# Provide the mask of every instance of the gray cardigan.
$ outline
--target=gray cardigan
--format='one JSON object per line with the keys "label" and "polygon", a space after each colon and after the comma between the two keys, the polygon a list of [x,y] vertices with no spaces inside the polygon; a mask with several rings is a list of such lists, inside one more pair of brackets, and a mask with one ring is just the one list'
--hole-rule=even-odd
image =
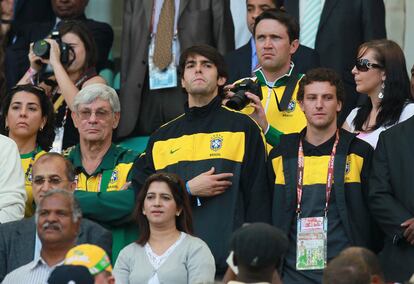
{"label": "gray cardigan", "polygon": [[[198,238],[187,235],[169,256],[158,270],[157,272],[160,283],[178,284],[191,283],[214,283],[215,271],[215,263],[211,252],[205,242]],[[149,261],[144,248],[136,243],[132,243],[124,248],[120,253],[116,262],[113,273],[115,277],[116,283],[124,284],[147,283],[149,279],[153,276],[155,270]]]}

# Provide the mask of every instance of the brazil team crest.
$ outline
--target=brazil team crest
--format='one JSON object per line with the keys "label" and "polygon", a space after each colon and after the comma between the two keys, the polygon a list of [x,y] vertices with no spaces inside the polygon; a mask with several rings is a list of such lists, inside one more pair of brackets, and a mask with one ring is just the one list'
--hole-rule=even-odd
{"label": "brazil team crest", "polygon": [[118,171],[116,170],[114,170],[111,175],[110,183],[114,183],[115,182],[118,180]]}
{"label": "brazil team crest", "polygon": [[286,111],[289,112],[293,112],[295,110],[296,106],[296,102],[293,100],[292,99],[289,103]]}
{"label": "brazil team crest", "polygon": [[213,135],[210,141],[210,149],[214,151],[217,151],[221,149],[223,144],[223,137],[219,135]]}
{"label": "brazil team crest", "polygon": [[347,175],[350,171],[350,162],[349,159],[346,163],[345,170],[345,175]]}

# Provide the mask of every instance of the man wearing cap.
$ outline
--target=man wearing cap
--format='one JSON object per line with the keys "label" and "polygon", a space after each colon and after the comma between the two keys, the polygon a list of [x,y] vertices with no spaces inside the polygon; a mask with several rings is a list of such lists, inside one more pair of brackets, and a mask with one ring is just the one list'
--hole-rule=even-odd
{"label": "man wearing cap", "polygon": [[115,283],[115,279],[112,275],[112,266],[110,260],[108,256],[104,250],[98,246],[90,244],[81,244],[71,249],[66,255],[64,263],[67,265],[81,265],[87,268],[95,280],[95,284],[111,284]]}
{"label": "man wearing cap", "polygon": [[237,268],[238,272],[236,277],[237,281],[230,281],[229,284],[244,283],[274,283],[271,279],[278,279],[276,269],[280,266],[283,256],[287,250],[288,246],[288,239],[282,231],[266,223],[254,223],[247,224],[237,230],[233,234],[231,242],[231,247],[233,254],[233,263]]}
{"label": "man wearing cap", "polygon": [[[39,257],[42,245],[38,235],[36,233],[35,216],[23,220],[0,225],[0,283],[6,274],[15,269],[30,262]],[[35,204],[39,204],[45,194],[52,189],[63,189],[69,192],[73,192],[75,184],[74,181],[74,171],[71,163],[63,158],[60,154],[54,153],[47,153],[33,163],[32,176],[32,187]],[[99,225],[87,219],[82,219],[78,236],[76,240],[77,244],[84,243],[91,243],[99,245],[109,252],[111,251],[111,243],[112,241],[110,232],[106,230]]]}
{"label": "man wearing cap", "polygon": [[73,104],[72,118],[75,126],[79,130],[80,142],[67,150],[66,157],[74,164],[76,175],[76,185],[75,196],[79,200],[84,217],[92,220],[111,230],[113,235],[112,258],[115,261],[118,254],[121,249],[136,239],[138,234],[136,225],[132,223],[130,217],[135,205],[135,191],[128,188],[129,171],[138,153],[117,146],[112,143],[113,130],[118,126],[121,108],[117,93],[111,88],[103,84],[91,84],[82,89],[75,97]]}
{"label": "man wearing cap", "polygon": [[5,284],[28,283],[45,283],[53,269],[63,263],[66,254],[74,245],[79,232],[82,214],[78,203],[71,192],[59,189],[53,189],[44,194],[36,210],[36,224],[38,233],[42,246],[39,256],[29,263],[18,268],[7,274],[2,283]]}
{"label": "man wearing cap", "polygon": [[283,264],[282,276],[284,284],[321,283],[322,274],[327,262],[348,246],[361,246],[377,251],[379,243],[375,239],[379,234],[369,211],[367,199],[368,193],[367,181],[373,150],[369,144],[359,139],[355,135],[337,127],[337,116],[344,102],[344,88],[339,76],[332,69],[318,68],[307,72],[300,82],[297,98],[307,120],[307,126],[299,133],[282,135],[279,146],[269,153],[269,166],[274,188],[273,192],[272,219],[274,225],[284,231],[289,238],[289,248]]}

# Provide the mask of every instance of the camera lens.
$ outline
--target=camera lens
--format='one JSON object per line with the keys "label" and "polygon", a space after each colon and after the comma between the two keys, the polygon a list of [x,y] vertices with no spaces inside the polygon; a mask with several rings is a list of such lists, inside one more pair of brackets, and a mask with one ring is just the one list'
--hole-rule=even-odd
{"label": "camera lens", "polygon": [[50,45],[47,41],[43,40],[38,40],[40,41],[36,41],[33,45],[33,51],[35,55],[45,59],[48,59],[49,57],[50,49]]}
{"label": "camera lens", "polygon": [[246,97],[245,92],[244,90],[239,90],[241,91],[236,92],[232,98],[231,99],[227,101],[226,106],[232,109],[239,111],[241,110],[249,103],[249,99]]}

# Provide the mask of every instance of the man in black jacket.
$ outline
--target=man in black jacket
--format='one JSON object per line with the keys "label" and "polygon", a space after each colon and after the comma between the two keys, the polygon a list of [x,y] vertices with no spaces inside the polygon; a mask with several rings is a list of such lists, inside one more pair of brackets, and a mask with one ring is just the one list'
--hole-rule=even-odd
{"label": "man in black jacket", "polygon": [[411,118],[406,121],[381,133],[379,139],[374,155],[370,181],[369,200],[372,213],[385,234],[384,248],[380,256],[380,260],[384,270],[386,280],[391,282],[404,282],[408,280],[414,272],[414,199],[413,191],[414,187],[413,170],[414,151],[412,145],[414,138],[414,118]]}
{"label": "man in black jacket", "polygon": [[376,243],[373,239],[375,229],[368,208],[368,196],[367,179],[373,150],[371,146],[345,130],[337,128],[337,116],[341,109],[344,101],[344,89],[340,78],[332,69],[318,68],[308,72],[299,84],[298,101],[306,117],[307,127],[300,133],[283,135],[279,146],[270,151],[269,166],[274,183],[272,212],[273,224],[284,231],[289,237],[290,244],[285,259],[282,273],[283,283],[289,284],[310,283],[321,283],[323,270],[327,262],[348,246],[361,246],[377,250]]}
{"label": "man in black jacket", "polygon": [[194,233],[208,244],[215,258],[217,275],[222,275],[227,267],[225,260],[228,255],[228,243],[232,232],[245,222],[270,221],[270,201],[265,164],[266,152],[264,141],[259,127],[250,117],[222,106],[222,89],[227,77],[223,58],[217,50],[207,45],[189,47],[181,54],[180,63],[181,84],[189,95],[184,114],[159,128],[150,138],[146,152],[134,164],[132,170],[132,185],[138,191],[147,177],[158,171],[171,172],[176,174],[186,181],[187,191],[192,198],[194,227]]}

